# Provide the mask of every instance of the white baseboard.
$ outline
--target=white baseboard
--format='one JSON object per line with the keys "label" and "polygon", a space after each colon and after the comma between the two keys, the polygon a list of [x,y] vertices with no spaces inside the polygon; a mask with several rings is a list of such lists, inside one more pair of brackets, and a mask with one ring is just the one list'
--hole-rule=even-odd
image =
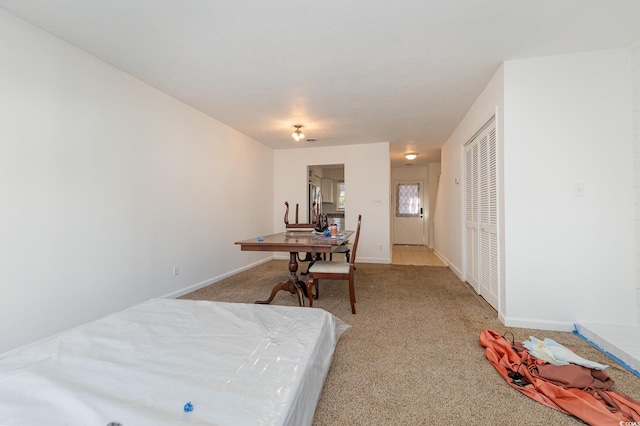
{"label": "white baseboard", "polygon": [[434,250],[434,254],[444,263],[457,275],[460,280],[464,281],[462,271],[457,267],[448,259],[441,253],[437,250]]}
{"label": "white baseboard", "polygon": [[500,314],[499,319],[505,326],[510,327],[534,329],[542,330],[557,331],[572,332],[574,329],[574,323],[565,321],[551,321],[532,318],[505,317]]}
{"label": "white baseboard", "polygon": [[359,263],[363,263],[382,264],[391,264],[391,259],[387,258],[364,257],[358,257],[357,260],[356,265]]}
{"label": "white baseboard", "polygon": [[212,284],[226,278],[255,267],[262,264],[272,260],[273,256],[264,259],[228,272],[224,274],[208,279],[171,293],[166,294],[159,297],[164,298],[176,298],[194,291]]}

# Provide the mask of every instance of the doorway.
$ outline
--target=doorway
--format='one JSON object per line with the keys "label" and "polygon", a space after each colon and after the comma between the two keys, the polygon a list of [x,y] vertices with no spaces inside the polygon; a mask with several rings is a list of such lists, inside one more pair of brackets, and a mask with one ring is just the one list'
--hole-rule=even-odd
{"label": "doorway", "polygon": [[315,200],[318,204],[318,213],[326,216],[328,224],[334,223],[338,224],[340,229],[344,229],[345,221],[345,208],[347,195],[345,190],[346,186],[344,177],[345,175],[345,168],[344,164],[329,164],[327,165],[311,165],[307,166],[307,172],[308,176],[307,185],[308,190],[307,209],[308,219],[311,223],[313,216],[313,204]]}
{"label": "doorway", "polygon": [[422,245],[393,245],[392,250],[392,265],[412,265],[429,266],[446,267],[447,265],[435,254],[434,250]]}
{"label": "doorway", "polygon": [[426,245],[425,226],[425,197],[424,180],[394,180],[393,199],[394,212],[393,217],[393,245]]}

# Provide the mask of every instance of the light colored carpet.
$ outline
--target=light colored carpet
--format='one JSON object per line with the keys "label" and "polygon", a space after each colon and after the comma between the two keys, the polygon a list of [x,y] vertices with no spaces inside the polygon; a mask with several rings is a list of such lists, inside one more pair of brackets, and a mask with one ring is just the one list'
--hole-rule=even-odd
{"label": "light colored carpet", "polygon": [[[510,330],[518,342],[532,335],[541,339],[549,337],[574,350],[582,357],[610,365],[606,371],[616,382],[614,388],[640,400],[640,379],[571,333],[552,332],[504,327],[498,320],[496,312],[468,286],[463,283],[447,268],[439,267],[365,264],[359,263],[356,272],[357,315],[351,315],[346,282],[321,282],[320,299],[314,302],[314,308],[326,309],[352,326],[341,337],[315,414],[314,425],[560,425],[583,424],[579,420],[542,405],[508,386],[486,359],[479,341],[479,333],[487,327],[502,334]],[[288,277],[288,261],[274,260],[184,296],[186,298],[248,303],[268,298],[274,284]],[[297,298],[286,292],[280,292],[272,303],[284,305],[297,305]],[[300,270],[306,270],[306,265],[301,265]]]}

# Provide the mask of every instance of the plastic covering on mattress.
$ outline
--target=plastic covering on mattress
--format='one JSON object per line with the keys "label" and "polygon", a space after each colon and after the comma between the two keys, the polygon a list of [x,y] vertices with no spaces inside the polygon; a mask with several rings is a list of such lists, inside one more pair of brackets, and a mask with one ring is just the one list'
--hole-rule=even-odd
{"label": "plastic covering on mattress", "polygon": [[125,426],[156,425],[310,425],[332,358],[336,342],[348,325],[324,310],[307,308],[167,299],[153,299],[143,303],[22,348],[3,354],[0,358],[0,425],[106,425],[113,421]]}

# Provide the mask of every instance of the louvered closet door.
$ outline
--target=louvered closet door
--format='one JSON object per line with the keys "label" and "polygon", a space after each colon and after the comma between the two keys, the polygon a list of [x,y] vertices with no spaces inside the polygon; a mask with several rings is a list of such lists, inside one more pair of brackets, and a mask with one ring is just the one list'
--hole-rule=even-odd
{"label": "louvered closet door", "polygon": [[480,259],[480,294],[493,306],[497,309],[498,299],[498,250],[497,227],[497,185],[496,162],[496,136],[495,127],[479,142],[480,160]]}
{"label": "louvered closet door", "polygon": [[478,163],[478,144],[474,143],[467,146],[465,154],[466,176],[466,236],[467,258],[467,281],[479,294],[478,281],[478,253],[479,231],[479,216],[478,193],[478,175],[477,171]]}
{"label": "louvered closet door", "polygon": [[497,161],[497,147],[495,122],[491,121],[466,147],[465,164],[466,174],[466,195],[467,205],[466,209],[467,237],[466,245],[467,255],[467,280],[494,308],[498,309],[499,281],[498,244]]}

